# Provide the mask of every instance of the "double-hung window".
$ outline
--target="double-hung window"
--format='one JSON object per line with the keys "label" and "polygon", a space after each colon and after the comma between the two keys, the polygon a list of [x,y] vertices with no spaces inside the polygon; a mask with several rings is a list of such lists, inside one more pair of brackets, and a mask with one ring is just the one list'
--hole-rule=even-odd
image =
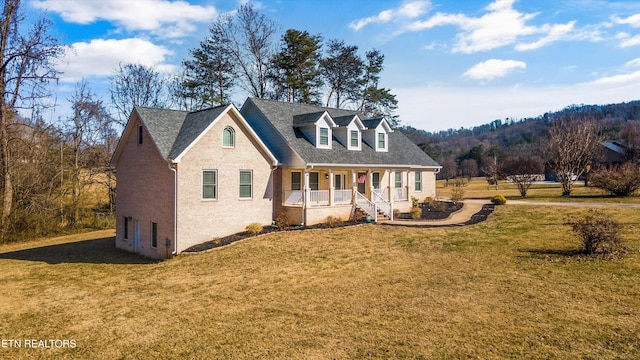
{"label": "double-hung window", "polygon": [[202,174],[202,199],[217,199],[217,170],[204,170]]}
{"label": "double-hung window", "polygon": [[359,132],[356,130],[351,130],[350,133],[350,144],[351,148],[358,148],[359,146]]}
{"label": "double-hung window", "polygon": [[297,191],[301,190],[301,172],[291,172],[291,190],[293,191]]}
{"label": "double-hung window", "polygon": [[398,171],[396,171],[395,174],[395,178],[394,187],[397,188],[401,188],[403,187],[402,176],[402,172]]}
{"label": "double-hung window", "polygon": [[378,150],[382,150],[386,149],[386,134],[384,133],[378,133],[377,145],[378,149]]}
{"label": "double-hung window", "polygon": [[239,198],[252,198],[252,170],[240,170],[239,187]]}
{"label": "double-hung window", "polygon": [[415,182],[415,186],[414,187],[415,191],[421,191],[422,189],[422,172],[420,171],[416,171],[414,177]]}
{"label": "double-hung window", "polygon": [[318,190],[319,188],[319,173],[317,172],[310,172],[309,175],[309,186],[310,190]]}
{"label": "double-hung window", "polygon": [[329,128],[323,127],[322,126],[319,130],[319,145],[324,146],[328,146],[329,144]]}

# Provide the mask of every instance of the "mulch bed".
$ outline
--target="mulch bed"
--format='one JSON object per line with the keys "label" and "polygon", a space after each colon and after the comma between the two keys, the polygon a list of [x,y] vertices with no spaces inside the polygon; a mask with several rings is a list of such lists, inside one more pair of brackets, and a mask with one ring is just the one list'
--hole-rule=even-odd
{"label": "mulch bed", "polygon": [[[196,253],[228,245],[235,242],[255,236],[246,231],[215,239],[193,246],[183,251],[186,253]],[[430,206],[427,204],[420,204],[428,206],[422,206],[422,219],[428,219],[432,220],[443,219],[449,217],[451,213],[461,209],[464,203],[441,202],[446,204],[444,208],[440,205]],[[342,223],[339,225],[331,226],[327,224],[318,224],[304,227],[298,226],[292,226],[286,229],[281,229],[271,226],[265,226],[259,235],[282,231],[297,231],[313,229],[326,229],[343,227],[366,223],[363,220],[357,221],[351,220]],[[465,223],[451,226],[468,225],[475,224],[485,220],[495,210],[495,205],[487,204],[480,211],[475,214]],[[412,219],[408,213],[403,213],[407,218],[401,217],[403,219]],[[424,227],[438,226],[436,225],[425,225]]]}
{"label": "mulch bed", "polygon": [[[187,253],[194,252],[200,252],[228,245],[234,242],[248,238],[253,237],[258,235],[251,235],[248,231],[242,232],[215,239],[199,244],[193,246],[183,251]],[[279,229],[273,226],[264,226],[262,231],[259,235],[282,231],[297,231],[315,229],[326,229],[343,227],[366,223],[363,221],[358,221],[351,220],[340,223],[340,225],[331,226],[325,223],[308,226],[291,226],[285,229]]]}
{"label": "mulch bed", "polygon": [[[463,206],[463,202],[436,201],[433,201],[428,203],[421,203],[419,204],[422,210],[421,218],[416,220],[439,220],[448,218],[453,212],[460,210]],[[400,220],[412,220],[410,213],[400,213],[396,218]]]}

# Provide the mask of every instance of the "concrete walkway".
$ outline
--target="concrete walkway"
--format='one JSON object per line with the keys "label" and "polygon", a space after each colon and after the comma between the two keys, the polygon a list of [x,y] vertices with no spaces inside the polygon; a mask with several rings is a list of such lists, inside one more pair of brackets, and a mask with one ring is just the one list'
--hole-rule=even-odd
{"label": "concrete walkway", "polygon": [[378,223],[403,226],[443,226],[462,225],[471,219],[473,215],[481,211],[484,204],[490,204],[490,201],[484,200],[468,199],[470,200],[464,200],[462,209],[459,210],[453,213],[446,219],[432,220],[405,220],[381,221]]}
{"label": "concrete walkway", "polygon": [[543,202],[537,201],[515,200],[508,200],[506,205],[521,205],[544,206],[574,207],[602,208],[618,208],[622,209],[627,208],[633,209],[636,208],[640,208],[640,204],[634,203],[600,203],[578,202]]}

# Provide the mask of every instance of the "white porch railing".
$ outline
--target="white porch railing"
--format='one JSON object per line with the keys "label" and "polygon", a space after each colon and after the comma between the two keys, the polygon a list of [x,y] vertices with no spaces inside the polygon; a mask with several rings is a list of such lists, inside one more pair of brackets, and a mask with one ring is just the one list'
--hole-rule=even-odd
{"label": "white porch railing", "polygon": [[372,191],[372,197],[373,203],[375,203],[377,207],[377,209],[383,213],[385,215],[391,220],[393,220],[393,204],[389,202],[381,196],[378,192]]}
{"label": "white porch railing", "polygon": [[344,190],[334,190],[334,204],[350,204],[352,201],[352,193],[353,193],[352,189],[348,189]]}
{"label": "white porch railing", "polygon": [[303,192],[300,190],[294,190],[292,191],[285,191],[285,199],[284,203],[287,205],[299,205],[303,203]]}
{"label": "white porch railing", "polygon": [[372,218],[373,222],[377,222],[377,208],[376,204],[368,200],[365,196],[360,193],[356,191],[355,204],[363,211]]}
{"label": "white porch railing", "polygon": [[389,201],[388,196],[388,191],[386,191],[386,187],[385,189],[372,189],[372,193],[375,194],[374,196],[374,200],[376,195],[383,200],[388,202]]}
{"label": "white porch railing", "polygon": [[392,191],[393,196],[393,200],[407,200],[407,189],[404,187],[400,188],[393,188]]}
{"label": "white porch railing", "polygon": [[328,205],[329,203],[329,190],[310,190],[309,193],[309,200],[307,203],[310,205]]}

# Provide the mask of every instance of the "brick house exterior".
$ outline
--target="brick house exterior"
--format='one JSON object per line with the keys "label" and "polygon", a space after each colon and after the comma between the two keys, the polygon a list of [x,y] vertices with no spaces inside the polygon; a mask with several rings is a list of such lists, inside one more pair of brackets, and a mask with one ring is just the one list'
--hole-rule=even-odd
{"label": "brick house exterior", "polygon": [[168,258],[196,244],[241,231],[250,223],[270,224],[272,220],[272,193],[273,171],[279,163],[233,105],[194,112],[179,111],[136,107],[133,111],[112,159],[117,178],[116,247],[152,258]]}
{"label": "brick house exterior", "polygon": [[367,119],[356,111],[249,98],[240,111],[232,105],[193,112],[137,107],[133,110],[111,161],[117,175],[116,247],[153,258],[169,258],[194,245],[242,231],[251,223],[267,224],[284,212],[292,223],[310,225],[324,222],[329,215],[347,220],[356,207],[376,221],[381,215],[392,219],[394,210],[407,211],[411,208],[411,198],[435,197],[435,176],[441,167],[400,132],[394,131],[384,119]]}

